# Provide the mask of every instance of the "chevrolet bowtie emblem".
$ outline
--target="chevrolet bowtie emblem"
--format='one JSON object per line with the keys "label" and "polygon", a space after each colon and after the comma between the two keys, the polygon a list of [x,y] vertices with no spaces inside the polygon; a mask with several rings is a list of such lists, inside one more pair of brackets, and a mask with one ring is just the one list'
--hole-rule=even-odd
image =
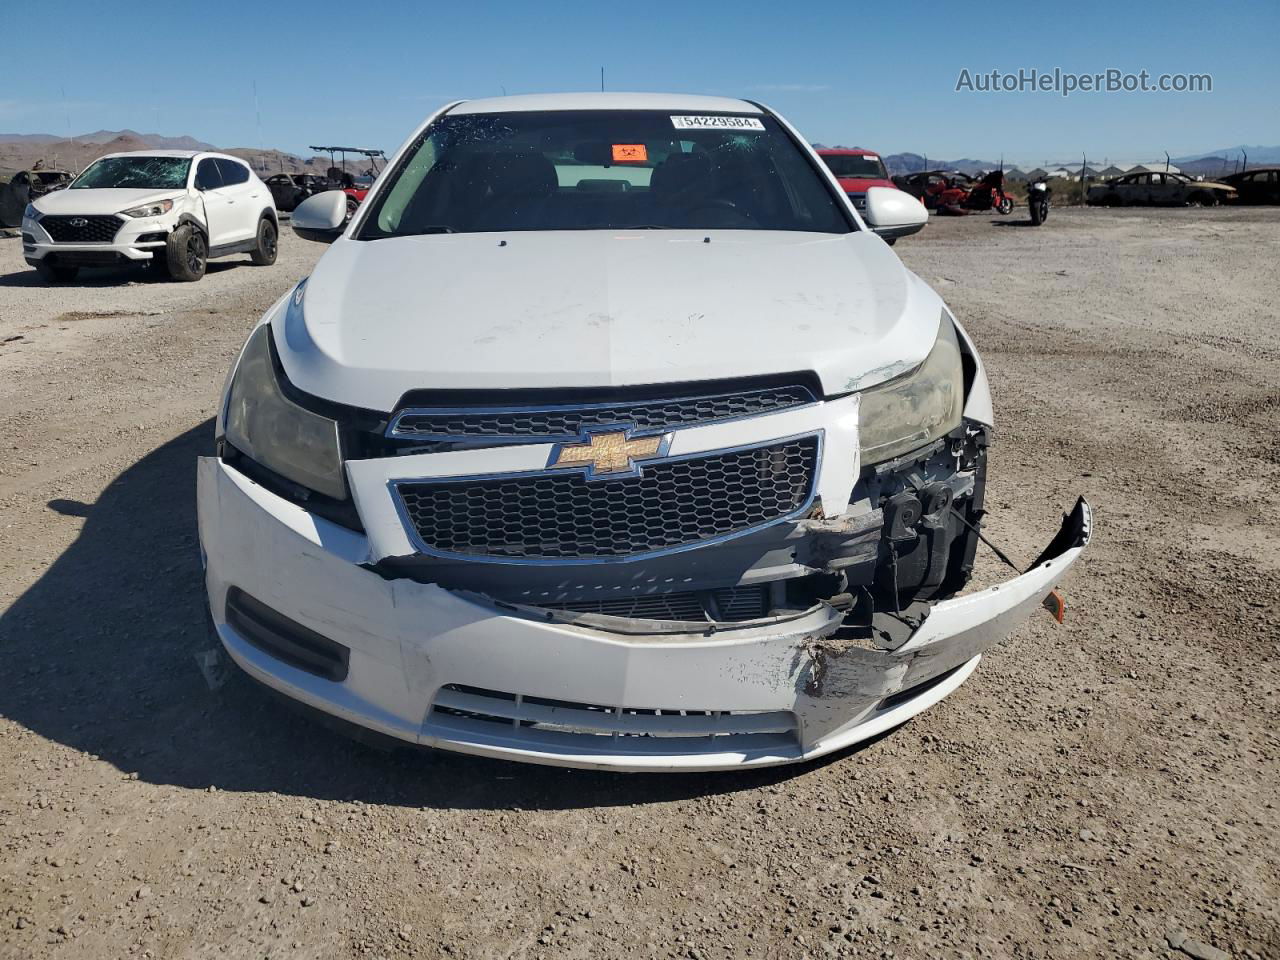
{"label": "chevrolet bowtie emblem", "polygon": [[625,431],[590,433],[587,443],[567,444],[558,446],[551,456],[550,468],[587,467],[589,475],[606,477],[612,475],[637,473],[636,461],[663,456],[666,437],[659,435],[630,439]]}

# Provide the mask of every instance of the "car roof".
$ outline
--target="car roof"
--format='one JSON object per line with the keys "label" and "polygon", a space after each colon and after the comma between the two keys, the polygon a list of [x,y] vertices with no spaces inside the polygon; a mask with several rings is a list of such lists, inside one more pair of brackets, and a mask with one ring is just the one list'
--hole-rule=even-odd
{"label": "car roof", "polygon": [[740,99],[709,96],[678,94],[643,93],[582,92],[576,93],[518,95],[463,101],[449,110],[449,114],[475,114],[517,112],[585,110],[667,110],[695,113],[739,113],[760,114],[764,112],[759,106]]}
{"label": "car roof", "polygon": [[215,151],[167,150],[158,149],[154,150],[125,151],[106,154],[96,159],[132,156],[193,159],[197,157],[217,157],[236,161],[248,165],[243,159]]}
{"label": "car roof", "polygon": [[879,153],[873,150],[868,150],[860,148],[822,148],[815,151],[821,156],[871,156],[880,157]]}

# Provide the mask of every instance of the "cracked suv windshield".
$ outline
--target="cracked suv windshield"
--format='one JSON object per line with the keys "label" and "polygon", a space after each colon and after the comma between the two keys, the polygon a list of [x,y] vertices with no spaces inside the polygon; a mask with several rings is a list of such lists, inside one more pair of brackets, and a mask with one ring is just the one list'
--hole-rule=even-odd
{"label": "cracked suv windshield", "polygon": [[399,163],[357,235],[362,240],[435,233],[612,229],[746,229],[842,233],[856,229],[829,186],[785,130],[771,117],[719,115],[683,116],[657,111],[561,111],[447,116],[434,123]]}
{"label": "cracked suv windshield", "polygon": [[191,160],[187,157],[155,157],[122,156],[104,158],[91,165],[70,185],[70,189],[93,189],[110,188],[133,189],[164,189],[185,187]]}

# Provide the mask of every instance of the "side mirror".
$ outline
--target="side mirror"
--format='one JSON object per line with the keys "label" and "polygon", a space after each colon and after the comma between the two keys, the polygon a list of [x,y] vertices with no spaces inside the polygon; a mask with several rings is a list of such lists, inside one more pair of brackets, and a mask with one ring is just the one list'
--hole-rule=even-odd
{"label": "side mirror", "polygon": [[867,191],[863,218],[867,224],[877,235],[890,240],[914,234],[923,229],[928,223],[928,211],[920,201],[902,190],[880,187],[870,187]]}
{"label": "side mirror", "polygon": [[329,190],[309,197],[297,206],[291,214],[291,225],[294,233],[302,239],[324,243],[332,243],[343,233],[347,217],[347,196],[342,190]]}

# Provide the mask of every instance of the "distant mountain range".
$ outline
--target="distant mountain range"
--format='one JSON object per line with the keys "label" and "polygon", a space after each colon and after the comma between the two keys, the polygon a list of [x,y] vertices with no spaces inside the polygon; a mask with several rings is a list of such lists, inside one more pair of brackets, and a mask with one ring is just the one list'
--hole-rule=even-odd
{"label": "distant mountain range", "polygon": [[[46,166],[78,170],[105,153],[151,149],[211,150],[219,148],[190,136],[170,136],[126,130],[100,130],[67,138],[49,134],[22,134],[0,133],[0,174],[28,168],[39,160]],[[1220,176],[1236,168],[1243,154],[1247,154],[1250,166],[1280,164],[1280,146],[1242,146],[1173,158],[1173,163],[1186,173],[1198,176]],[[972,175],[996,168],[1000,161],[968,158],[950,159],[906,152],[881,155],[891,175],[909,174],[929,169],[957,170]],[[329,159],[322,157],[305,158],[275,149],[220,148],[250,161],[263,173],[286,172],[318,172],[328,167]],[[1006,172],[1018,169],[1011,163],[1005,163]]]}
{"label": "distant mountain range", "polygon": [[1247,154],[1249,166],[1280,164],[1280,146],[1240,145],[1203,153],[1174,158],[1174,162],[1180,165],[1201,160],[1239,161],[1243,154]]}
{"label": "distant mountain range", "polygon": [[194,150],[208,150],[215,149],[212,145],[189,136],[169,137],[158,134],[145,134],[126,129],[117,131],[102,130],[78,135],[70,138],[47,134],[10,134],[0,133],[0,144],[9,143],[48,144],[66,140],[79,143],[104,144],[120,138],[125,138],[138,141],[148,148],[161,149]]}
{"label": "distant mountain range", "polygon": [[[1173,165],[1186,174],[1210,178],[1227,174],[1238,168],[1243,154],[1247,154],[1249,166],[1280,165],[1280,146],[1238,146],[1201,154],[1195,154],[1172,159]],[[881,154],[886,166],[892,176],[914,173],[926,170],[955,170],[972,175],[992,170],[999,166],[999,161],[967,158],[951,159],[908,153]],[[1004,167],[1006,173],[1016,174],[1019,168],[1007,161]],[[1081,162],[1077,159],[1065,167],[1078,171]],[[1093,170],[1102,165],[1091,161],[1090,165]],[[1157,167],[1159,163],[1151,162],[1149,166]],[[823,144],[813,144],[819,149]],[[1059,165],[1049,164],[1050,169]]]}
{"label": "distant mountain range", "polygon": [[[236,147],[220,148],[189,136],[170,136],[126,130],[116,131],[100,130],[67,138],[49,134],[14,134],[0,133],[0,174],[8,174],[33,167],[39,161],[48,169],[80,170],[102,155],[109,153],[144,150],[219,150],[248,160],[263,176],[279,172],[296,173],[300,172],[321,173],[329,166],[329,157],[305,158],[279,150]],[[354,173],[360,172],[353,161],[348,168]]]}

